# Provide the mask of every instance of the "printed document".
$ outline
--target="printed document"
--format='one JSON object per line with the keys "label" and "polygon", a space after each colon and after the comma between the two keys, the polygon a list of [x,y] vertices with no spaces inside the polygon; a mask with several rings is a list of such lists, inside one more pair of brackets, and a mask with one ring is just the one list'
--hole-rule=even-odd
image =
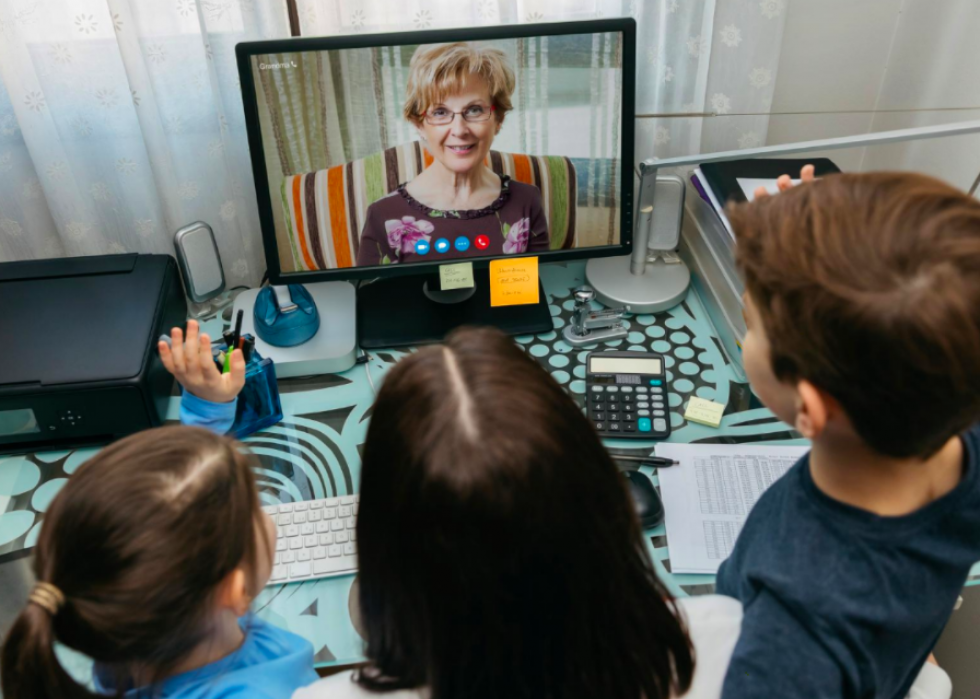
{"label": "printed document", "polygon": [[716,574],[721,563],[732,553],[735,542],[748,514],[763,492],[774,482],[786,473],[809,448],[804,446],[764,446],[703,444],[673,444],[663,443],[657,446],[656,455],[680,461],[679,465],[658,469],[659,482],[666,515],[666,530],[672,573]]}

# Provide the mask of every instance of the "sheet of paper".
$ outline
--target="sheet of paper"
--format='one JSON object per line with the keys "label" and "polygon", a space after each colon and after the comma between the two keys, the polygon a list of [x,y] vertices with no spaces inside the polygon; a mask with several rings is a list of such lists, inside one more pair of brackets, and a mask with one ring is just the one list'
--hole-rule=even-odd
{"label": "sheet of paper", "polygon": [[[755,190],[760,186],[765,187],[766,191],[771,194],[775,194],[779,192],[776,179],[752,178],[735,178],[743,192],[749,202],[753,201],[755,197]],[[793,186],[800,184],[801,179],[792,179]]]}
{"label": "sheet of paper", "polygon": [[472,262],[465,262],[448,265],[443,265],[439,266],[441,290],[445,291],[456,289],[472,288],[475,284],[474,279],[473,266]]}
{"label": "sheet of paper", "polygon": [[511,258],[494,260],[490,262],[491,307],[515,305],[534,304],[539,303],[539,283],[538,260],[536,256],[526,258]]}
{"label": "sheet of paper", "polygon": [[723,561],[730,555],[740,531],[751,509],[765,490],[788,471],[809,448],[801,446],[762,446],[707,444],[677,444],[663,443],[657,446],[656,455],[677,460],[681,464],[657,470],[666,516],[666,530],[672,573],[715,574]]}

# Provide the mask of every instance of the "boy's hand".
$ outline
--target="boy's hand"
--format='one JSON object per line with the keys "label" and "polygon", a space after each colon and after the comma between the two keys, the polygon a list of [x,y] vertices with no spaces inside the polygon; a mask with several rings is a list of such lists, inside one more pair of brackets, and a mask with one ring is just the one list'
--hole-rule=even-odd
{"label": "boy's hand", "polygon": [[[807,164],[801,170],[800,179],[802,183],[808,183],[815,180],[815,167],[811,164]],[[784,192],[794,186],[792,179],[789,175],[783,174],[777,180],[777,186],[780,192]],[[769,196],[769,193],[764,186],[759,186],[754,193],[754,198]]]}
{"label": "boy's hand", "polygon": [[224,374],[219,372],[212,357],[211,343],[207,334],[199,334],[199,326],[196,320],[189,320],[187,326],[186,340],[180,328],[173,328],[171,333],[172,349],[163,340],[158,343],[159,354],[164,365],[175,377],[186,390],[201,399],[217,403],[226,403],[236,398],[244,385],[246,364],[241,350],[237,349],[232,352],[230,373]]}

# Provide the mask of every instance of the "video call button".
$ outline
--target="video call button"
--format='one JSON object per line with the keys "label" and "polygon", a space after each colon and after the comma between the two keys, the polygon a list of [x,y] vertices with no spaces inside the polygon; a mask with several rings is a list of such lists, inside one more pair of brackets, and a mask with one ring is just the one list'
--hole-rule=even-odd
{"label": "video call button", "polygon": [[444,238],[440,238],[435,243],[435,251],[441,254],[448,252],[450,247],[450,244],[448,240]]}
{"label": "video call button", "polygon": [[415,244],[415,250],[416,254],[420,255],[424,255],[428,253],[430,249],[429,241],[423,240],[418,240]]}
{"label": "video call button", "polygon": [[469,239],[464,236],[458,236],[454,242],[454,246],[457,251],[464,252],[469,249],[470,243]]}
{"label": "video call button", "polygon": [[482,234],[475,237],[474,243],[476,247],[481,250],[488,248],[490,242],[488,236]]}

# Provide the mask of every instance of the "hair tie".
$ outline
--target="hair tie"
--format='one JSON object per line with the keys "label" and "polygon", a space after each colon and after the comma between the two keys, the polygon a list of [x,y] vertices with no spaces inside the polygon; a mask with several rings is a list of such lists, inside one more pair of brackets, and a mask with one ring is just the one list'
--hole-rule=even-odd
{"label": "hair tie", "polygon": [[37,582],[29,597],[29,602],[37,605],[48,611],[53,617],[57,614],[59,610],[65,603],[65,597],[61,591],[54,585],[46,582]]}

